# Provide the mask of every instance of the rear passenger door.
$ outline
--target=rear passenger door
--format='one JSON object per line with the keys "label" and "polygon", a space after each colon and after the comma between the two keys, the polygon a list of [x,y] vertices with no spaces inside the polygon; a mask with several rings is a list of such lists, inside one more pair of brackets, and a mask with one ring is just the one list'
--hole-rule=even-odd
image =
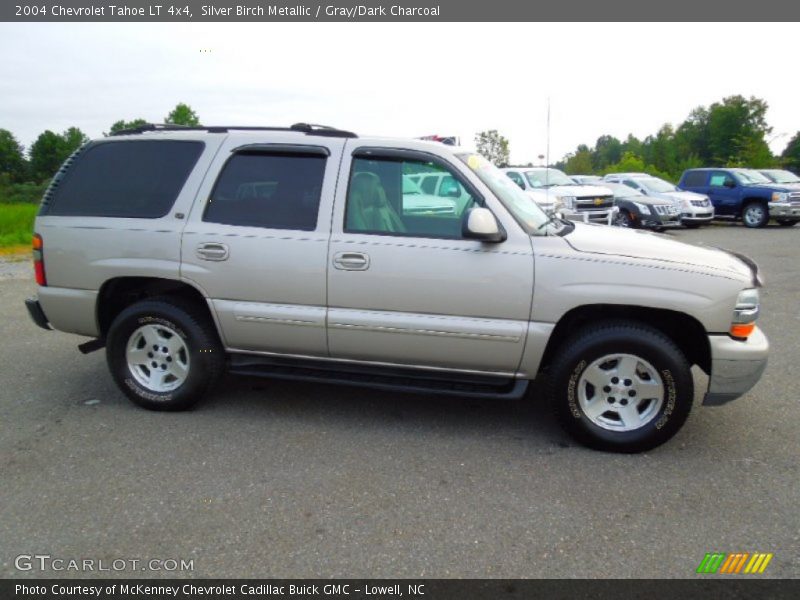
{"label": "rear passenger door", "polygon": [[332,205],[343,140],[277,133],[270,135],[271,144],[260,143],[258,137],[235,136],[223,145],[204,181],[183,233],[181,275],[184,280],[200,288],[209,299],[228,349],[326,357],[326,267]]}

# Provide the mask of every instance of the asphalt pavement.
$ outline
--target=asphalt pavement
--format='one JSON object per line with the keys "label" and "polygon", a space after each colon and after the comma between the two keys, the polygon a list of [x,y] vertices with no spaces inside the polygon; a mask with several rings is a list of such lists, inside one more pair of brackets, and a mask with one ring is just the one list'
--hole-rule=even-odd
{"label": "asphalt pavement", "polygon": [[760,383],[745,397],[717,409],[696,405],[683,430],[665,446],[641,455],[614,455],[583,449],[563,434],[540,401],[478,401],[229,376],[195,411],[174,414],[149,412],[134,406],[113,386],[102,351],[84,356],[75,348],[84,338],[39,329],[28,319],[22,300],[36,290],[27,267],[0,265],[0,577],[93,576],[98,572],[18,570],[18,555],[46,555],[62,559],[192,561],[193,571],[142,571],[139,566],[101,576],[282,577],[515,577],[692,577],[706,552],[774,552],[765,577],[800,577],[800,383],[800,227],[748,230],[738,225],[717,225],[699,230],[672,232],[674,238],[741,251],[759,262],[766,279],[760,323],[772,343],[769,366]]}

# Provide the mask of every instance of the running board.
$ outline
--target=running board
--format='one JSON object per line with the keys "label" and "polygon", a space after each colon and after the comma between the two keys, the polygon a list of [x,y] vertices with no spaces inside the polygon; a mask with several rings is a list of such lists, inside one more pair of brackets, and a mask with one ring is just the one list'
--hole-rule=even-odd
{"label": "running board", "polygon": [[296,360],[237,353],[229,355],[229,372],[242,375],[304,381],[311,381],[413,393],[457,396],[467,398],[508,399],[512,400],[522,398],[528,387],[528,380],[499,376],[463,374],[447,374],[413,368],[359,365],[348,363],[308,360]]}

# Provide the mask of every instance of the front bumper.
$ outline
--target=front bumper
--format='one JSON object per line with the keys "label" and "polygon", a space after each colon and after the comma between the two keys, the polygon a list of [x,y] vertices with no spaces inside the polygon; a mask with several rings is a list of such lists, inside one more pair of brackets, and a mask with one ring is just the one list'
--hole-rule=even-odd
{"label": "front bumper", "polygon": [[738,341],[726,335],[710,335],[709,340],[711,349],[712,363],[708,390],[703,399],[703,405],[721,405],[736,399],[748,392],[758,381],[766,368],[769,346],[767,338],[760,329],[756,328],[746,341]]}
{"label": "front bumper", "polygon": [[585,210],[563,209],[561,211],[564,218],[574,221],[612,225],[619,209],[615,206],[612,207],[594,210]]}
{"label": "front bumper", "polygon": [[770,218],[796,218],[800,220],[800,203],[777,203],[770,202],[768,205]]}
{"label": "front bumper", "polygon": [[683,212],[681,216],[682,223],[709,223],[714,219],[714,214],[713,210],[705,210],[701,212]]}
{"label": "front bumper", "polygon": [[41,306],[36,298],[29,298],[25,300],[25,304],[31,318],[36,325],[46,330],[50,330],[52,329],[46,316]]}

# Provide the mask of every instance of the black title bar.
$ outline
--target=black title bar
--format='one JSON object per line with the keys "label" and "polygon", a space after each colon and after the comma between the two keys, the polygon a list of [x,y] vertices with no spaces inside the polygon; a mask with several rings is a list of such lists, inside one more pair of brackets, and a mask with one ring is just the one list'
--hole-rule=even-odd
{"label": "black title bar", "polygon": [[[584,21],[599,22],[622,21],[714,21],[800,21],[800,3],[783,0],[726,0],[672,0],[668,2],[633,0],[574,0],[570,2],[509,0],[421,0],[367,1],[341,0],[328,2],[227,0],[177,0],[173,3],[163,1],[117,0],[110,2],[103,0],[13,0],[0,3],[0,21],[17,22],[321,22],[455,22]],[[673,39],[663,43],[686,43],[686,39]]]}

